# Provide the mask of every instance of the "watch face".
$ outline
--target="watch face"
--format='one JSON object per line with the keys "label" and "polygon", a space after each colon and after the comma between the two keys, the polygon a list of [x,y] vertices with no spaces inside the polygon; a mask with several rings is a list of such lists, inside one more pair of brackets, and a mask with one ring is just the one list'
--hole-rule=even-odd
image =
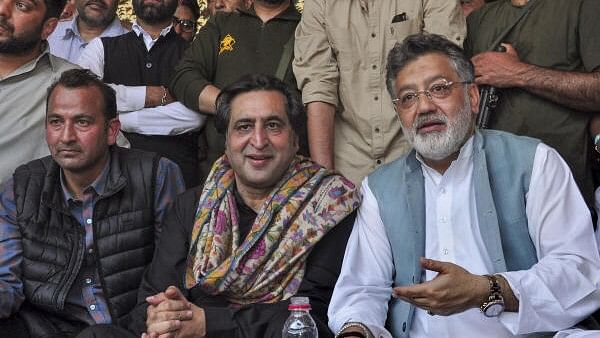
{"label": "watch face", "polygon": [[502,302],[500,302],[496,301],[489,304],[486,307],[484,311],[485,316],[490,317],[496,317],[500,315],[504,310],[504,306]]}

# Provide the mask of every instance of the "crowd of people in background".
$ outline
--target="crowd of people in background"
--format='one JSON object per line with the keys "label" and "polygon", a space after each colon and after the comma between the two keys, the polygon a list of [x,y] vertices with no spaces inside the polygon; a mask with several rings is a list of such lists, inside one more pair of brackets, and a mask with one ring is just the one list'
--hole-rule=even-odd
{"label": "crowd of people in background", "polygon": [[[0,335],[8,337],[281,337],[291,296],[308,296],[319,337],[600,337],[600,232],[596,225],[600,208],[600,47],[600,2],[589,0],[304,0],[300,9],[293,0],[207,0],[202,9],[197,0],[132,0],[133,21],[117,16],[118,0],[0,0]],[[482,110],[490,115],[483,125],[477,123]]]}

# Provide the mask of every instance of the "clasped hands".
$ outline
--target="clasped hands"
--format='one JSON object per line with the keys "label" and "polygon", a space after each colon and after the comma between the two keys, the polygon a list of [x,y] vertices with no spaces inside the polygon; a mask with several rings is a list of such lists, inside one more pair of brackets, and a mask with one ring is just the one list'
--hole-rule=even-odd
{"label": "clasped hands", "polygon": [[142,334],[142,338],[200,338],[206,335],[205,315],[203,309],[188,301],[178,288],[174,286],[169,286],[165,291],[152,296],[147,297],[146,300],[149,305],[147,309],[146,332]]}
{"label": "clasped hands", "polygon": [[471,308],[478,308],[487,298],[489,294],[489,282],[487,277],[472,274],[456,264],[428,259],[422,257],[420,260],[421,265],[424,269],[438,272],[437,276],[430,281],[415,285],[396,287],[393,290],[393,297],[401,299],[432,314],[448,316],[452,314],[459,313]]}

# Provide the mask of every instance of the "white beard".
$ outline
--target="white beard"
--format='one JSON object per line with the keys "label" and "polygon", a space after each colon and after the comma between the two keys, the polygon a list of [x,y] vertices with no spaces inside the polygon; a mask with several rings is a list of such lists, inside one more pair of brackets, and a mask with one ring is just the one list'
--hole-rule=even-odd
{"label": "white beard", "polygon": [[[470,101],[467,95],[464,103],[453,120],[449,120],[446,115],[436,112],[425,113],[418,115],[411,127],[406,127],[401,123],[402,129],[408,141],[423,158],[434,160],[440,160],[445,158],[458,151],[472,132],[474,117],[470,108]],[[431,121],[442,122],[446,124],[446,130],[441,132],[432,132],[424,134],[416,134],[417,128],[424,123]]]}

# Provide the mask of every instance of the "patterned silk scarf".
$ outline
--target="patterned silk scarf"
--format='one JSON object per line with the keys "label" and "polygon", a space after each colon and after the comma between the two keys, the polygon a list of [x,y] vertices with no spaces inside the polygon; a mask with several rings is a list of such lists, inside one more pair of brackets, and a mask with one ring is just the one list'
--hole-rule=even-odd
{"label": "patterned silk scarf", "polygon": [[304,275],[306,259],[314,245],[332,228],[359,206],[359,196],[352,183],[338,174],[323,168],[306,158],[296,156],[287,171],[261,207],[247,236],[239,243],[238,215],[234,192],[234,174],[227,159],[225,155],[215,162],[202,191],[192,232],[191,245],[187,261],[185,281],[187,289],[199,284],[204,291],[210,294],[223,296],[234,306],[256,303],[270,303],[287,299],[296,293]]}

